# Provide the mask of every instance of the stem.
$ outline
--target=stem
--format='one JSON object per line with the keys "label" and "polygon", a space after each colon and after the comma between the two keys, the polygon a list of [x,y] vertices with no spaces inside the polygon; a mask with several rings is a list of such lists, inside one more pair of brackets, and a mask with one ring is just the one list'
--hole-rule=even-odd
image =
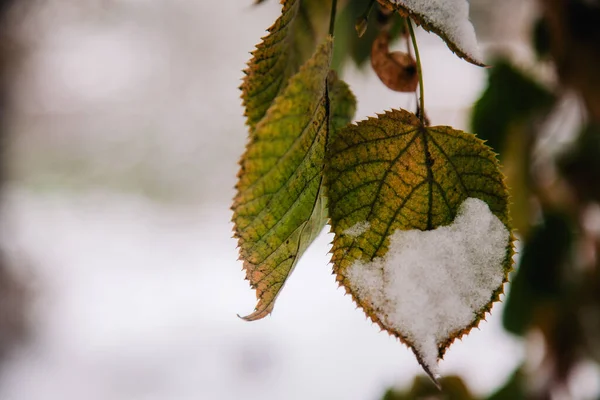
{"label": "stem", "polygon": [[337,0],[332,0],[332,6],[330,15],[329,34],[329,35],[333,37],[334,33],[335,22],[337,5]]}
{"label": "stem", "polygon": [[417,71],[419,79],[419,94],[420,92],[419,107],[420,111],[419,114],[419,118],[424,125],[425,120],[424,97],[424,91],[422,69],[421,62],[415,34],[411,21],[408,16],[406,19],[413,46],[415,53],[417,67]]}
{"label": "stem", "polygon": [[369,18],[371,12],[376,1],[377,0],[370,0],[370,2],[367,9],[366,10],[363,14],[362,16],[367,19]]}

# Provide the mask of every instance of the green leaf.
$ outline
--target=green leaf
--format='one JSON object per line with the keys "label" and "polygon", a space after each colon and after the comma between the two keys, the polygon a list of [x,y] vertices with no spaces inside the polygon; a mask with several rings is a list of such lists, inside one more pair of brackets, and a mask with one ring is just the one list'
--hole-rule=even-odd
{"label": "green leaf", "polygon": [[394,110],[347,127],[337,134],[328,151],[326,172],[327,192],[332,229],[335,234],[332,260],[338,281],[372,320],[411,348],[422,366],[433,378],[437,362],[451,343],[477,325],[501,294],[512,264],[513,251],[508,212],[508,194],[494,153],[473,135],[447,127],[424,127],[415,115],[402,110]]}
{"label": "green leaf", "polygon": [[471,126],[473,130],[481,139],[486,140],[488,145],[501,154],[504,149],[506,139],[512,126],[520,126],[533,120],[536,115],[542,115],[551,108],[555,101],[554,95],[528,75],[517,69],[505,60],[497,60],[489,70],[487,88],[473,107]]}
{"label": "green leaf", "polygon": [[434,33],[443,39],[449,48],[460,57],[473,64],[483,67],[484,63],[478,47],[474,29],[469,19],[469,5],[468,0],[440,1],[391,0],[378,0],[381,5],[398,11],[401,15],[408,16],[426,30]]}
{"label": "green leaf", "polygon": [[[285,90],[276,99],[263,120],[258,123],[242,158],[236,197],[232,208],[234,212],[235,236],[239,239],[240,257],[244,262],[247,277],[259,300],[254,313],[244,318],[250,320],[262,319],[272,311],[276,298],[300,257],[326,223],[326,203],[321,187],[325,150],[327,143],[330,120],[333,127],[349,123],[355,109],[355,101],[346,84],[329,75],[331,82],[327,91],[326,86],[332,51],[332,39],[328,38],[312,57],[290,81]],[[332,113],[330,118],[329,108],[330,102]],[[331,100],[326,94],[331,91]]]}
{"label": "green leaf", "polygon": [[329,10],[323,3],[327,2],[312,0],[285,0],[283,5],[282,14],[268,30],[269,33],[257,47],[253,53],[253,57],[248,64],[248,68],[244,71],[246,75],[241,86],[243,102],[248,125],[252,131],[258,122],[262,119],[276,97],[283,91],[289,80],[313,53],[317,44],[326,36],[327,17]]}
{"label": "green leaf", "polygon": [[332,134],[328,141],[335,139],[335,133],[348,125],[352,120],[355,114],[357,101],[355,97],[346,83],[338,78],[336,71],[330,71],[328,77],[328,94],[330,101],[330,119]]}
{"label": "green leaf", "polygon": [[532,217],[531,186],[529,180],[529,150],[532,133],[537,123],[545,116],[555,102],[555,96],[525,72],[519,70],[506,60],[501,59],[494,62],[493,67],[488,70],[488,80],[487,87],[473,107],[471,126],[473,131],[500,155],[511,191],[511,214],[515,223],[514,228],[522,235],[527,235]]}
{"label": "green leaf", "polygon": [[553,309],[549,304],[558,304],[564,302],[568,297],[564,282],[564,266],[567,265],[574,240],[574,229],[567,215],[560,212],[547,210],[543,216],[542,222],[533,229],[524,244],[516,274],[512,281],[507,297],[503,314],[503,323],[506,330],[517,335],[524,335],[529,328],[541,322],[541,319],[548,316],[546,311],[536,316],[538,310]]}

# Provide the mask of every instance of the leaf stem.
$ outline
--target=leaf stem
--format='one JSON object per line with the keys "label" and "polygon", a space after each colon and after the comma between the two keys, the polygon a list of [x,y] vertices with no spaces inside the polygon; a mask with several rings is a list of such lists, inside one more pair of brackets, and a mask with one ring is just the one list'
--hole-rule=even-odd
{"label": "leaf stem", "polygon": [[412,23],[409,17],[407,17],[406,20],[415,53],[417,67],[417,71],[419,79],[419,92],[420,96],[419,103],[419,111],[418,115],[420,119],[423,124],[425,123],[424,95],[424,88],[423,81],[422,66],[415,33],[413,28]]}
{"label": "leaf stem", "polygon": [[359,18],[363,18],[364,19],[368,22],[371,12],[376,1],[377,0],[370,0],[369,4],[367,8]]}
{"label": "leaf stem", "polygon": [[334,33],[337,4],[337,0],[332,0],[332,6],[330,16],[329,31],[329,35],[333,37]]}
{"label": "leaf stem", "polygon": [[364,14],[367,18],[369,17],[374,5],[376,1],[377,0],[371,0],[365,13]]}

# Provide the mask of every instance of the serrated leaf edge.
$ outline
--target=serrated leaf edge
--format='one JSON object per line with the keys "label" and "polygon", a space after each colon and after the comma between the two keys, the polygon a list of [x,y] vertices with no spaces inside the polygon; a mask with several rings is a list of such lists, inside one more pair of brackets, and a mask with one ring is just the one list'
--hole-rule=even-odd
{"label": "serrated leaf edge", "polygon": [[[509,275],[514,269],[515,241],[514,233],[511,228],[505,258],[503,264],[504,274],[502,283],[492,294],[488,303],[477,312],[475,318],[470,325],[460,330],[453,332],[448,339],[440,344],[438,348],[438,360],[442,360],[447,350],[456,339],[460,340],[474,328],[478,328],[481,321],[486,319],[486,314],[491,314],[491,310],[494,304],[499,301],[502,294],[504,294],[504,286],[508,281]],[[423,359],[409,340],[398,332],[391,331],[386,328],[374,312],[366,309],[361,303],[359,296],[353,291],[344,276],[336,265],[337,258],[335,253],[336,249],[333,241],[332,246],[329,252],[331,256],[330,264],[331,262],[338,287],[342,287],[351,298],[358,308],[362,309],[366,316],[383,331],[387,332],[389,336],[394,337],[409,348],[415,356],[418,362],[430,378],[438,385],[438,377],[428,368]],[[503,186],[507,191],[507,221],[505,225],[508,229],[511,225],[512,220],[508,210],[508,206],[510,202],[510,196],[506,182],[506,178],[502,173],[502,180]],[[376,120],[380,117],[389,115],[399,111],[403,113],[408,113],[418,119],[415,115],[403,109],[397,110],[387,110],[382,113],[376,113],[376,117],[367,116],[367,120]],[[494,155],[493,160],[494,165],[500,170],[501,166],[496,156],[492,149],[486,146],[490,154]],[[334,228],[331,218],[329,218],[330,233],[334,235],[338,235]],[[473,134],[474,138],[481,144],[486,143]],[[354,126],[359,126],[364,120],[353,123]],[[449,128],[457,130],[448,126],[437,126],[434,128]],[[330,184],[326,183],[325,186],[328,190]],[[329,167],[326,161],[326,169]],[[327,190],[325,194],[327,197]]]}

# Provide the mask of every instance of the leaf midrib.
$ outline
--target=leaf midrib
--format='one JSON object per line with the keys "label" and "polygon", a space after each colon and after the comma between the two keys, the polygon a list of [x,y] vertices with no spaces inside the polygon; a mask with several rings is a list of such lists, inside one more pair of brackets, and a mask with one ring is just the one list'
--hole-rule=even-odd
{"label": "leaf midrib", "polygon": [[[369,207],[369,212],[365,220],[369,222],[375,211],[375,206],[379,200],[379,197],[389,175],[393,170],[398,161],[414,143],[417,138],[422,139],[424,165],[427,173],[427,176],[417,184],[413,186],[401,203],[394,211],[393,217],[386,224],[386,228],[378,244],[373,246],[374,250],[371,257],[371,261],[376,258],[378,253],[390,232],[390,229],[396,219],[416,191],[426,183],[429,185],[428,195],[427,226],[426,230],[432,230],[433,226],[432,222],[433,218],[433,195],[434,185],[437,187],[446,207],[450,210],[452,210],[447,198],[446,193],[440,182],[437,181],[434,176],[432,159],[429,150],[429,142],[431,141],[451,166],[456,176],[460,183],[463,193],[468,196],[469,192],[462,179],[462,177],[456,166],[442,147],[432,136],[425,127],[421,126],[411,131],[414,135],[407,143],[405,147],[390,161],[386,162],[388,165],[379,183],[372,203],[362,206],[353,212],[357,211],[365,207]],[[404,133],[391,136],[369,140],[349,146],[336,153],[338,155],[353,147],[395,137],[403,136],[408,132],[402,132]],[[354,237],[352,244],[345,250],[346,255],[355,245],[357,241]],[[388,184],[392,189],[394,188]],[[345,172],[345,170],[339,172]]]}

